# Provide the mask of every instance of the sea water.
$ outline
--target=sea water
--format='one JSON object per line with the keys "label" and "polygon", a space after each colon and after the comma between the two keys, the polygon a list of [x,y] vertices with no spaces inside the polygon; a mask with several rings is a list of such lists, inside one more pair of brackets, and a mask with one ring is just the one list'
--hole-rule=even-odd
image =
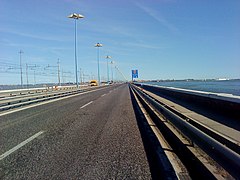
{"label": "sea water", "polygon": [[240,96],[240,79],[236,80],[220,80],[202,81],[169,81],[151,82],[145,82],[148,84],[152,84],[161,86],[172,87],[178,88],[195,90],[208,92],[221,93],[225,93]]}

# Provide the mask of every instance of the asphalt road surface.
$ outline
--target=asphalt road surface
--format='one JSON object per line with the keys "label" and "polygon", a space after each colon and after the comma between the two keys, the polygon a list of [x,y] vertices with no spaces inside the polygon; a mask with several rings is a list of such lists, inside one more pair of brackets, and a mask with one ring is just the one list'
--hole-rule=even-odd
{"label": "asphalt road surface", "polygon": [[113,86],[94,91],[57,101],[37,106],[20,111],[0,116],[0,179],[151,179],[150,169],[133,109],[127,84]]}

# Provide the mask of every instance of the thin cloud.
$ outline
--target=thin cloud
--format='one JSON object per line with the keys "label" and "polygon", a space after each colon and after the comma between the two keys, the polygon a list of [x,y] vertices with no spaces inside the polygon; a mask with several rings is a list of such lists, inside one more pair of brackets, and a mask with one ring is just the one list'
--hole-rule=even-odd
{"label": "thin cloud", "polygon": [[66,40],[70,38],[66,38],[60,37],[62,38],[56,37],[52,37],[51,35],[51,37],[44,35],[35,35],[28,33],[24,33],[17,31],[9,29],[0,29],[1,33],[2,32],[13,34],[20,36],[31,38],[36,39],[42,40],[53,41],[58,41],[62,42],[65,41],[63,42],[68,41]]}
{"label": "thin cloud", "polygon": [[178,33],[179,31],[177,27],[176,27],[164,18],[160,13],[153,9],[141,4],[137,2],[136,3],[135,2],[136,6],[142,10],[147,14],[160,23],[165,27],[169,29],[170,31],[174,33]]}
{"label": "thin cloud", "polygon": [[162,47],[154,45],[147,44],[141,43],[125,43],[125,45],[137,47],[141,48],[154,49],[165,49],[165,47]]}

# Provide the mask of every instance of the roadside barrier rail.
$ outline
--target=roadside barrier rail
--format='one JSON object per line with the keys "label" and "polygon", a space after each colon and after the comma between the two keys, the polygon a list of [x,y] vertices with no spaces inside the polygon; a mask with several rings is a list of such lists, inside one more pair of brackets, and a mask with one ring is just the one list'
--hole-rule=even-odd
{"label": "roadside barrier rail", "polygon": [[189,139],[200,147],[208,154],[214,155],[213,156],[213,157],[217,162],[225,167],[230,171],[236,176],[240,177],[240,171],[239,173],[240,165],[239,145],[235,146],[235,150],[231,149],[231,147],[227,147],[226,145],[219,142],[219,139],[223,139],[226,144],[229,140],[223,138],[225,137],[218,138],[216,135],[212,137],[211,134],[207,134],[203,131],[204,127],[198,128],[199,127],[194,124],[189,123],[186,119],[184,119],[173,111],[164,105],[158,102],[147,94],[141,90],[142,89],[136,86],[132,85],[131,86],[138,95],[139,96],[144,99],[150,104],[161,114],[169,121],[182,133]]}
{"label": "roadside barrier rail", "polygon": [[[48,87],[36,88],[25,89],[21,89],[5,90],[1,90],[0,93],[0,100],[4,98],[18,96],[30,94],[32,94],[46,92],[56,91],[63,90],[69,90],[76,89],[76,86],[52,86]],[[81,86],[84,87],[86,86]]]}
{"label": "roadside barrier rail", "polygon": [[[6,94],[11,96],[5,96],[4,98],[0,98],[0,112],[1,112],[15,108],[16,108],[40,102],[58,98],[62,97],[76,94],[81,93],[86,91],[90,91],[94,89],[106,87],[107,86],[99,86],[97,87],[86,87],[77,89],[76,87],[63,87],[56,89],[52,90],[54,89],[49,90],[43,89],[43,91],[39,91],[39,89],[23,90],[19,90],[6,92],[8,93]],[[13,91],[16,95],[10,95]]]}

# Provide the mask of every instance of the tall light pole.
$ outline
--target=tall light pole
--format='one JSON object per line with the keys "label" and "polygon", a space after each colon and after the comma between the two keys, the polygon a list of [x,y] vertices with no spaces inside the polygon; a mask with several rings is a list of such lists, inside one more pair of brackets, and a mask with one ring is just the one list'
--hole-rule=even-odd
{"label": "tall light pole", "polygon": [[110,79],[109,81],[109,70],[108,59],[112,59],[110,58],[112,57],[107,55],[106,57],[107,61],[107,81],[109,84]]}
{"label": "tall light pole", "polygon": [[67,17],[69,18],[73,18],[75,21],[75,66],[76,80],[76,85],[78,89],[78,83],[77,68],[78,70],[77,65],[77,25],[76,21],[81,18],[84,18],[84,16],[80,14],[72,13],[74,14],[71,14]]}
{"label": "tall light pole", "polygon": [[100,73],[99,60],[99,48],[103,46],[102,44],[98,43],[94,45],[96,46],[94,47],[97,47],[97,54],[98,68],[98,80],[99,86],[101,84],[100,79]]}
{"label": "tall light pole", "polygon": [[114,61],[112,61],[110,62],[111,66],[111,70],[112,82],[113,84],[113,67]]}
{"label": "tall light pole", "polygon": [[21,86],[23,89],[23,84],[22,71],[22,56],[21,56],[23,52],[22,50],[19,51],[20,57],[20,67],[21,81]]}

